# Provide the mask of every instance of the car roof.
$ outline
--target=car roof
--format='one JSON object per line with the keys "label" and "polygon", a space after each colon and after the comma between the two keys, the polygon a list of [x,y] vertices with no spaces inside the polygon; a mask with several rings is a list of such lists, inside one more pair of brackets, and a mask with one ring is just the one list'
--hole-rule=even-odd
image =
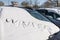
{"label": "car roof", "polygon": [[60,10],[59,10],[55,8],[41,8],[37,10],[41,10],[46,11],[47,10],[49,12],[53,12],[59,15],[60,15]]}

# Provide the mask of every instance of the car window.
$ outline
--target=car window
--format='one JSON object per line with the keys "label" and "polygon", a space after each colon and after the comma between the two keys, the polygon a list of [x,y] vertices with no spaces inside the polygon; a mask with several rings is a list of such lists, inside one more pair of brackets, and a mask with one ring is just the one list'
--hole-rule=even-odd
{"label": "car window", "polygon": [[35,10],[44,15],[49,12],[46,10]]}
{"label": "car window", "polygon": [[54,13],[50,12],[49,11],[46,15],[47,17],[54,18],[55,17]]}
{"label": "car window", "polygon": [[58,20],[56,19],[59,18],[60,18],[60,15],[56,14],[58,13],[51,12],[49,12],[45,15],[50,18]]}
{"label": "car window", "polygon": [[40,20],[49,21],[49,20],[39,13],[33,10],[27,10],[32,16]]}

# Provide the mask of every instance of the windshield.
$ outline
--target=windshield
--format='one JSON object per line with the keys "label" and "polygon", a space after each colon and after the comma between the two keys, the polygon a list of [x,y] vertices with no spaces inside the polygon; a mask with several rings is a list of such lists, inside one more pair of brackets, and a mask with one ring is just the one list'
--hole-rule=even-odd
{"label": "windshield", "polygon": [[46,21],[50,21],[49,20],[39,13],[33,10],[27,10],[32,16],[40,20]]}

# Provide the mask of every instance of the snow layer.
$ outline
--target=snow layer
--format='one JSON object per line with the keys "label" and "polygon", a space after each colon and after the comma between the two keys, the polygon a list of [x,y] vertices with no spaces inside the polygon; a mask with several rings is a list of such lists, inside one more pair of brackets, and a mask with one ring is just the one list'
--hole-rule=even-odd
{"label": "snow layer", "polygon": [[0,7],[2,8],[0,22],[0,34],[1,32],[0,39],[3,40],[47,40],[49,36],[50,35],[55,33],[59,31],[59,28],[53,24],[53,23],[40,20],[37,19],[33,17],[25,10],[21,8],[11,7]]}

